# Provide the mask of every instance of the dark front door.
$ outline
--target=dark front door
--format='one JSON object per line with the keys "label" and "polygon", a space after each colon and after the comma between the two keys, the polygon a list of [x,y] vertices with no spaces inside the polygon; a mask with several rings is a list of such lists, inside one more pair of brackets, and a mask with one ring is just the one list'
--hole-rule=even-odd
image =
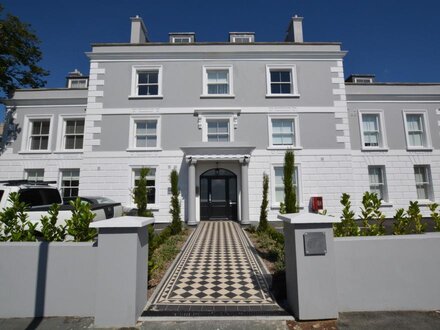
{"label": "dark front door", "polygon": [[218,220],[222,219],[237,220],[237,194],[236,177],[232,172],[222,169],[216,169],[205,172],[200,179],[200,200],[201,220]]}

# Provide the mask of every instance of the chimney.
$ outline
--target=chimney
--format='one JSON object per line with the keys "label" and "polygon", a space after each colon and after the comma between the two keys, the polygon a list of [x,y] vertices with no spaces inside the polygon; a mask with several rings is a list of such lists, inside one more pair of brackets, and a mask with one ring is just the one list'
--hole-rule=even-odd
{"label": "chimney", "polygon": [[298,17],[296,14],[291,20],[287,29],[285,41],[288,42],[302,43],[303,41],[303,32],[302,23],[303,17]]}
{"label": "chimney", "polygon": [[131,32],[130,43],[145,43],[149,41],[148,38],[148,32],[142,18],[137,15],[135,16],[137,17],[131,17]]}

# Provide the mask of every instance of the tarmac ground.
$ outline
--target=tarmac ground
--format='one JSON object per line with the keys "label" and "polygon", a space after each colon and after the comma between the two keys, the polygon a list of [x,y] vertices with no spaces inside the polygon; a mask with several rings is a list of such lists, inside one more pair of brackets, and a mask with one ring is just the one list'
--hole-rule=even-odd
{"label": "tarmac ground", "polygon": [[[145,329],[170,330],[200,330],[204,329],[215,330],[229,330],[233,329],[248,330],[311,330],[318,329],[322,330],[347,329],[365,330],[376,329],[397,329],[401,330],[412,329],[422,330],[435,329],[440,329],[440,311],[418,312],[420,311],[407,311],[403,312],[365,312],[339,313],[339,320],[314,321],[300,322],[288,320],[255,319],[249,318],[236,319],[226,318],[223,320],[206,318],[200,319],[174,320],[170,318],[159,320],[140,322],[137,326],[132,328],[141,330]],[[83,329],[98,329],[93,326],[93,318],[59,317],[48,317],[46,318],[16,318],[0,319],[0,329],[17,330],[30,330],[37,329],[41,330],[64,329],[74,330]]]}

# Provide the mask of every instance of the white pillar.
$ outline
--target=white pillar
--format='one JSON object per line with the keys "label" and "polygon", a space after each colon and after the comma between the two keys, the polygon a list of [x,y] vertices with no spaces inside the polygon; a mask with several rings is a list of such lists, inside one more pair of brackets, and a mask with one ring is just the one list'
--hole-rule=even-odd
{"label": "white pillar", "polygon": [[248,179],[248,159],[246,158],[245,157],[241,163],[241,224],[248,224],[250,223],[249,214],[249,200]]}
{"label": "white pillar", "polygon": [[188,165],[188,219],[187,224],[190,225],[196,225],[196,183],[195,185],[196,180],[195,167],[196,161],[194,160],[190,160]]}

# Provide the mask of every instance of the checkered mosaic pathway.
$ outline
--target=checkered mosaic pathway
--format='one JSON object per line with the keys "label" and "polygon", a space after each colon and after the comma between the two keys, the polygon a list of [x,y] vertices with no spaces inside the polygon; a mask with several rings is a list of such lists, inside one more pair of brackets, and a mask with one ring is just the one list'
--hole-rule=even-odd
{"label": "checkered mosaic pathway", "polygon": [[268,275],[251,243],[239,225],[231,221],[217,221],[215,222],[201,222],[188,243],[166,279],[162,282],[162,286],[156,293],[149,308],[144,312],[143,316],[156,315],[191,316],[218,315],[288,315],[276,302],[270,292],[267,280]]}

